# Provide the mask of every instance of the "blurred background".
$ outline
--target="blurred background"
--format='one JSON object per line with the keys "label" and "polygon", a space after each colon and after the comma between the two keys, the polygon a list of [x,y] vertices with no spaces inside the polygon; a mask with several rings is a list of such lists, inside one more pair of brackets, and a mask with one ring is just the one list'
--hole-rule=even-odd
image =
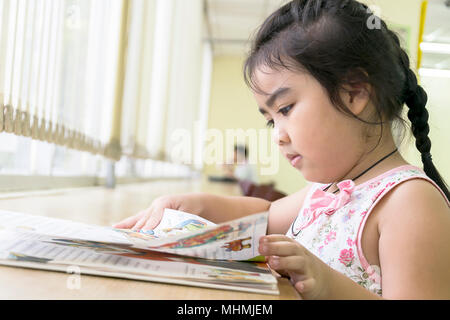
{"label": "blurred background", "polygon": [[[286,1],[274,0],[0,0],[0,192],[90,186],[106,186],[111,188],[118,184],[157,179],[194,179],[223,176],[223,165],[232,161],[235,144],[248,145],[248,162],[253,165],[257,183],[274,183],[277,189],[288,195],[306,185],[306,181],[279,153],[251,94],[243,80],[242,68],[252,35],[267,16]],[[433,161],[446,181],[450,180],[450,1],[440,0],[373,0],[365,2],[400,34],[422,85],[428,93]],[[410,163],[423,167],[413,139],[409,135],[400,146],[400,150]]]}

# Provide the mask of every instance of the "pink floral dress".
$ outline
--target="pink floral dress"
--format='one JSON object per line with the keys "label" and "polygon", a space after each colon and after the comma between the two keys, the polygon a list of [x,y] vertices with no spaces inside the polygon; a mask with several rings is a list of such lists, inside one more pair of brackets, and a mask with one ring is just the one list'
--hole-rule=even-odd
{"label": "pink floral dress", "polygon": [[[364,255],[361,245],[361,236],[366,222],[372,210],[383,197],[396,186],[405,181],[418,178],[427,180],[437,187],[445,199],[443,191],[419,168],[411,165],[405,165],[388,171],[383,174],[357,186],[350,180],[345,180],[337,184],[340,191],[337,195],[323,191],[327,184],[314,183],[305,199],[303,207],[287,233],[287,236],[294,238],[302,245],[334,269],[344,274],[373,293],[382,295],[381,270],[378,265],[370,265]],[[450,202],[446,201],[450,207]]]}

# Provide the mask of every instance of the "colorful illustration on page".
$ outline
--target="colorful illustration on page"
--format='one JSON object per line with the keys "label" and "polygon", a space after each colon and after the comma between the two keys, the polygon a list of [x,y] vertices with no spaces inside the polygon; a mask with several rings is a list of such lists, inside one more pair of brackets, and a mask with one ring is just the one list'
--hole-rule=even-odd
{"label": "colorful illustration on page", "polygon": [[196,231],[204,228],[207,226],[206,222],[201,221],[196,219],[190,219],[183,221],[175,226],[176,227],[162,229],[162,232],[167,233],[171,233],[174,231],[184,231],[182,232],[189,231]]}
{"label": "colorful illustration on page", "polygon": [[[247,248],[251,248],[251,241],[251,237],[247,237],[247,238],[235,240],[228,242],[226,242],[224,246],[220,247],[222,248],[226,248],[226,251],[229,252],[234,251],[232,252],[242,251],[242,250]],[[246,240],[250,241],[250,243],[244,244],[243,243],[244,241],[248,241]]]}
{"label": "colorful illustration on page", "polygon": [[205,245],[218,240],[222,240],[227,238],[231,236],[235,233],[239,234],[240,233],[248,229],[252,223],[240,222],[237,229],[227,224],[211,230],[192,236],[184,238],[178,239],[177,241],[168,243],[158,246],[150,248],[161,249],[165,248],[172,249],[191,248],[200,246]]}

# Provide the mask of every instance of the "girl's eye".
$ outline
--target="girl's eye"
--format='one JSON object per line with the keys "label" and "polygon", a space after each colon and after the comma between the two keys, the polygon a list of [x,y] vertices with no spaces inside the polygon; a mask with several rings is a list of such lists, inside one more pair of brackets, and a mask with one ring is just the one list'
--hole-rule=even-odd
{"label": "girl's eye", "polygon": [[267,120],[266,126],[270,128],[273,128],[274,126],[274,121],[273,120],[269,120],[268,122]]}
{"label": "girl's eye", "polygon": [[[281,113],[283,116],[287,116],[290,110],[293,108],[294,104],[278,109],[277,113]],[[274,127],[274,120],[268,120],[266,124],[267,127],[272,128]]]}
{"label": "girl's eye", "polygon": [[290,105],[288,106],[287,106],[283,108],[279,109],[278,113],[280,113],[285,116],[287,115],[294,105]]}

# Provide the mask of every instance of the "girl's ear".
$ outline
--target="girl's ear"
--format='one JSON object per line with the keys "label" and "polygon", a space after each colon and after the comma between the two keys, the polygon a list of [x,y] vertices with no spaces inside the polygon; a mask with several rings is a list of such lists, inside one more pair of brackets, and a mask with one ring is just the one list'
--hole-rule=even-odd
{"label": "girl's ear", "polygon": [[366,107],[370,102],[371,88],[370,84],[356,84],[352,85],[344,85],[340,92],[341,98],[347,107],[354,115],[358,115],[363,112]]}

